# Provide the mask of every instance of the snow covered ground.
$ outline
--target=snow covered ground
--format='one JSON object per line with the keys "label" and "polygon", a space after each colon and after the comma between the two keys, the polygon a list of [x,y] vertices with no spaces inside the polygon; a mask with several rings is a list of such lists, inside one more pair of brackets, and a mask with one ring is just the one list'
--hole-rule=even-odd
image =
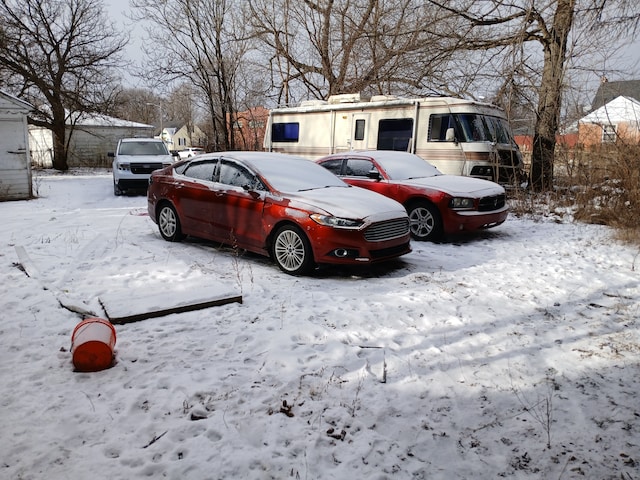
{"label": "snow covered ground", "polygon": [[[297,278],[283,274],[267,259],[193,240],[177,244],[164,242],[146,212],[146,197],[113,197],[110,175],[105,171],[72,175],[46,175],[35,178],[38,200],[0,203],[0,312],[0,479],[42,479],[365,479],[408,478],[433,479],[525,478],[540,479],[640,479],[640,250],[616,243],[606,227],[512,218],[496,229],[443,244],[413,243],[413,252],[395,262],[367,270],[324,268],[314,276]],[[214,296],[222,288],[242,295],[243,302],[118,325],[115,366],[96,373],[74,373],[70,350],[72,330],[82,318],[59,305],[59,298],[85,303],[103,318],[101,299],[120,300],[134,310],[153,308],[149,297],[177,303],[188,291]],[[29,277],[22,271],[16,248],[24,248],[38,273]]]}

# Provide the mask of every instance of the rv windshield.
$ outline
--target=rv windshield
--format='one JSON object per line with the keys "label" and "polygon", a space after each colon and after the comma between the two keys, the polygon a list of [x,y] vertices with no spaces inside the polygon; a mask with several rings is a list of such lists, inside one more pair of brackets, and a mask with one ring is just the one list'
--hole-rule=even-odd
{"label": "rv windshield", "polygon": [[475,114],[454,114],[457,128],[456,131],[459,142],[493,142],[503,144],[514,144],[513,140],[511,136],[507,120],[497,117]]}

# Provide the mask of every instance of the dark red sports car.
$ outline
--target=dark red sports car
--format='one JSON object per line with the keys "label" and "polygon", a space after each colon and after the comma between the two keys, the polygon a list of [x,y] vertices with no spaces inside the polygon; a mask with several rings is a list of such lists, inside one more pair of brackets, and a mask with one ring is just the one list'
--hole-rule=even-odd
{"label": "dark red sports car", "polygon": [[211,240],[272,257],[282,270],[291,274],[306,274],[317,264],[366,264],[391,259],[410,252],[409,219],[402,205],[379,194],[350,186],[322,167],[309,160],[282,154],[258,152],[225,152],[199,155],[152,173],[148,190],[148,213],[157,224],[162,237],[169,241],[177,241],[189,235]]}
{"label": "dark red sports car", "polygon": [[319,159],[318,163],[350,184],[380,193],[401,203],[409,213],[411,236],[417,240],[438,240],[444,235],[493,227],[502,224],[508,216],[508,208],[504,188],[496,183],[481,179],[443,174],[430,164],[416,155],[404,152],[403,151],[354,151],[335,154]]}

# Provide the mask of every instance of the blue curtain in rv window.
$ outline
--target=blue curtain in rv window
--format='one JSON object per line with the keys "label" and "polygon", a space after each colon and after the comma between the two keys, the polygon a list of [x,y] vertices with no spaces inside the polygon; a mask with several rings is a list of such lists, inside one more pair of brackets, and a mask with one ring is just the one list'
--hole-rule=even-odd
{"label": "blue curtain in rv window", "polygon": [[272,126],[272,142],[298,142],[299,138],[299,122],[291,122],[289,123],[274,123]]}

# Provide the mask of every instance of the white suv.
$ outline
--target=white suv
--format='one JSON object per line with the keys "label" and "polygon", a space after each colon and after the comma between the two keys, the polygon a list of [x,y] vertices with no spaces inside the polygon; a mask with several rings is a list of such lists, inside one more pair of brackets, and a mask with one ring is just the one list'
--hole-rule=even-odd
{"label": "white suv", "polygon": [[204,153],[204,152],[203,148],[197,147],[189,147],[184,149],[177,152],[180,159],[187,159],[199,154]]}
{"label": "white suv", "polygon": [[151,172],[172,164],[174,159],[161,139],[147,138],[126,138],[119,140],[116,152],[109,152],[108,156],[114,158],[112,165],[114,189],[114,195],[121,195],[129,190],[146,190]]}

